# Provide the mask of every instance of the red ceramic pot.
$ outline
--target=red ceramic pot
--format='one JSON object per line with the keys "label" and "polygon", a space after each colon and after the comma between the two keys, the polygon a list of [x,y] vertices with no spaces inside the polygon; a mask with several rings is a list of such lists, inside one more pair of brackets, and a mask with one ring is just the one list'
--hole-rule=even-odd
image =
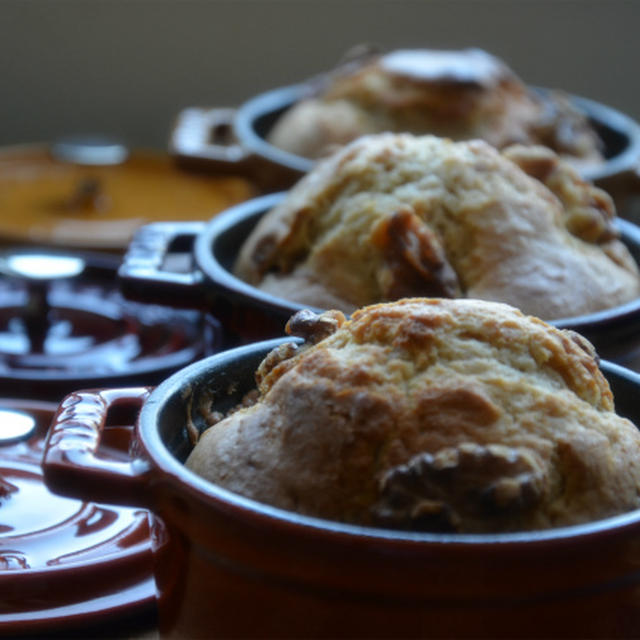
{"label": "red ceramic pot", "polygon": [[[152,537],[161,635],[174,638],[261,637],[434,637],[633,637],[640,631],[640,510],[583,525],[537,532],[485,535],[407,533],[341,524],[302,516],[240,497],[195,475],[182,464],[190,449],[185,427],[188,420],[203,428],[198,407],[204,402],[223,411],[254,386],[253,372],[264,355],[280,341],[268,341],[224,352],[192,365],[173,375],[150,393],[142,389],[76,392],[65,399],[51,425],[43,466],[48,486],[61,493],[148,507],[155,513]],[[108,412],[128,406],[141,408],[128,460],[115,463],[100,457],[99,444]],[[601,366],[616,396],[618,411],[640,423],[640,375],[604,361]]]}
{"label": "red ceramic pot", "polygon": [[[208,310],[222,323],[226,331],[227,344],[280,336],[288,319],[298,310],[309,307],[264,292],[236,277],[231,270],[240,248],[261,216],[283,198],[283,193],[260,197],[229,209],[205,224],[155,224],[142,227],[135,236],[119,270],[121,288],[128,297],[138,300],[190,305]],[[583,316],[553,319],[554,326],[576,330],[591,340],[602,357],[630,366],[640,365],[640,297],[627,304]],[[189,245],[194,267],[188,272],[175,273],[163,268],[175,245]],[[640,227],[628,221],[617,219],[622,238],[636,259],[640,263]]]}
{"label": "red ceramic pot", "polygon": [[[0,398],[0,636],[25,636],[44,638],[46,634],[56,633],[58,638],[77,636],[80,628],[87,637],[135,632],[141,626],[152,627],[155,620],[155,589],[152,571],[152,557],[147,510],[99,504],[89,500],[76,500],[55,495],[44,484],[41,464],[47,432],[58,405],[42,401]],[[113,460],[124,458],[132,427],[114,422],[102,444],[102,454]]]}
{"label": "red ceramic pot", "polygon": [[[271,192],[289,187],[312,168],[316,161],[283,150],[267,141],[268,133],[282,114],[300,100],[313,95],[316,87],[312,82],[273,89],[251,98],[237,109],[217,109],[187,108],[179,114],[169,145],[171,153],[182,166],[216,172],[225,171],[247,176],[264,191]],[[605,161],[600,165],[584,168],[582,176],[611,192],[623,216],[635,196],[640,195],[640,177],[638,170],[640,159],[640,125],[630,117],[608,106],[586,98],[570,95],[569,99],[576,108],[586,114],[603,141]],[[533,88],[537,92],[544,93],[547,89]]]}

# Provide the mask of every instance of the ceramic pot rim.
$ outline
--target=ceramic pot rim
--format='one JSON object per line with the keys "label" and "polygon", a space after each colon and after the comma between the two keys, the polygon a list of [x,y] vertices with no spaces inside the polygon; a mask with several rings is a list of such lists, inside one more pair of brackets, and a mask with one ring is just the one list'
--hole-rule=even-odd
{"label": "ceramic pot rim", "polygon": [[[205,373],[217,368],[230,369],[236,360],[265,353],[290,338],[279,338],[251,344],[222,352],[190,365],[168,378],[153,391],[143,406],[138,421],[139,437],[162,479],[207,507],[241,519],[250,518],[255,526],[285,527],[289,532],[340,539],[365,538],[383,545],[409,545],[427,548],[447,546],[452,547],[490,547],[507,549],[513,547],[556,544],[576,544],[580,542],[592,541],[594,537],[617,535],[623,532],[635,533],[640,527],[640,509],[584,524],[530,532],[483,534],[446,534],[409,532],[346,524],[298,514],[258,502],[234,493],[208,481],[186,468],[167,448],[160,437],[158,418],[165,402],[172,396],[184,398],[193,381]],[[640,387],[640,375],[613,363],[601,361],[603,371],[626,379]]]}

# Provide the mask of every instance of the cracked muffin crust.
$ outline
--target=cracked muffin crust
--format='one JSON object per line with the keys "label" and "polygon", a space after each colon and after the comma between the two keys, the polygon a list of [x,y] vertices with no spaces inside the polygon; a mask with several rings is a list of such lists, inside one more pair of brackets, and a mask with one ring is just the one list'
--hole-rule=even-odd
{"label": "cracked muffin crust", "polygon": [[304,311],[290,320],[288,331],[306,338],[302,347],[282,346],[267,356],[257,371],[258,397],[254,405],[241,408],[202,433],[186,464],[191,470],[232,491],[264,503],[308,515],[345,522],[422,531],[491,532],[544,529],[595,520],[640,507],[640,434],[633,424],[615,413],[612,395],[590,343],[575,333],[558,329],[503,304],[475,300],[407,299],[360,309],[348,320],[334,310],[315,317]]}
{"label": "cracked muffin crust", "polygon": [[514,145],[500,152],[483,141],[456,142],[438,137],[388,133],[362,137],[323,161],[289,191],[282,202],[264,216],[243,245],[233,270],[239,277],[269,293],[306,305],[348,312],[365,305],[411,296],[472,297],[504,302],[547,320],[576,316],[622,304],[640,295],[640,280],[635,262],[618,237],[613,222],[616,211],[609,195],[581,179],[575,171],[545,147]]}
{"label": "cracked muffin crust", "polygon": [[532,92],[503,61],[477,48],[454,51],[419,49],[393,51],[385,54],[369,53],[347,63],[317,80],[315,95],[300,101],[281,117],[269,134],[268,140],[276,146],[295,154],[311,158],[320,158],[361,135],[385,131],[444,136],[457,140],[482,139],[499,148],[515,143],[544,145],[571,160],[577,167],[596,164],[603,160],[601,152],[602,143],[586,117],[572,106],[566,94],[557,91],[542,95]]}

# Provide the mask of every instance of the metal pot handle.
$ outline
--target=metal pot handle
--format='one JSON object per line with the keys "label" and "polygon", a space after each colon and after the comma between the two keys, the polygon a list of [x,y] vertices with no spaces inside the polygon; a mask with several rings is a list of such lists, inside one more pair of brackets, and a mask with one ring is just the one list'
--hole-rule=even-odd
{"label": "metal pot handle", "polygon": [[206,309],[206,293],[203,274],[192,262],[193,243],[197,236],[203,232],[206,226],[206,222],[157,222],[140,227],[136,232],[128,248],[118,272],[118,278],[121,291],[127,297],[137,301],[161,304],[169,304],[173,307],[200,309]]}
{"label": "metal pot handle", "polygon": [[88,501],[137,506],[145,506],[148,502],[146,498],[149,477],[152,469],[150,462],[144,457],[135,441],[131,443],[128,460],[109,458],[100,452],[100,441],[105,430],[108,412],[114,409],[138,412],[152,390],[147,387],[110,390],[85,390],[72,393],[62,401],[52,421],[46,440],[42,466],[46,484],[53,491],[59,494]]}

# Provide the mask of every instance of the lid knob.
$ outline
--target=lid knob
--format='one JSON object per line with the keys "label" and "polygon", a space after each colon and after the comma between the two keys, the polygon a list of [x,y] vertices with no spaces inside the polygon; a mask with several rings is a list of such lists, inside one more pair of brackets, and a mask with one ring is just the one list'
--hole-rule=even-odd
{"label": "lid knob", "polygon": [[129,153],[128,149],[123,143],[105,136],[91,135],[64,137],[51,145],[51,154],[60,161],[84,165],[99,166],[104,166],[120,164],[125,161]]}
{"label": "lid knob", "polygon": [[50,326],[49,315],[48,289],[51,281],[75,277],[84,271],[86,264],[82,258],[73,256],[52,254],[41,252],[11,252],[0,256],[0,274],[24,282],[27,288],[28,299],[22,310],[22,319],[33,352],[42,352]]}

